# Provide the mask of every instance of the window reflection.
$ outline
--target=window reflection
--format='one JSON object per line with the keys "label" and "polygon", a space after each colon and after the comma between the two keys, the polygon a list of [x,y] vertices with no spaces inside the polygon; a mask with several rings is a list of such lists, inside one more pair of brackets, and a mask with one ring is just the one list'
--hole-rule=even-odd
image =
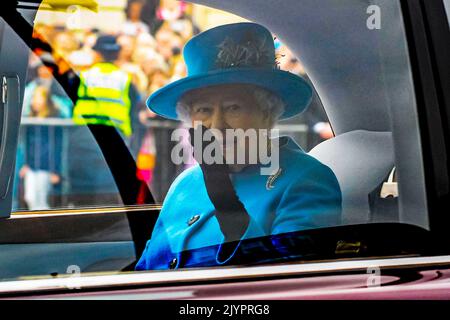
{"label": "window reflection", "polygon": [[[231,14],[181,1],[167,0],[131,0],[119,5],[108,5],[100,1],[87,8],[78,5],[63,9],[50,1],[41,7],[36,17],[33,38],[33,53],[30,57],[23,108],[21,138],[16,171],[16,181],[14,193],[14,210],[25,210],[118,205],[122,204],[117,188],[98,147],[88,129],[76,123],[74,113],[73,96],[80,92],[67,90],[67,83],[54,76],[73,72],[80,76],[101,60],[94,47],[100,36],[113,35],[121,49],[112,63],[121,71],[129,75],[133,89],[129,119],[131,128],[126,136],[126,143],[136,161],[138,179],[149,185],[157,202],[162,202],[172,182],[188,165],[175,165],[170,159],[170,153],[176,143],[170,140],[172,132],[180,127],[179,123],[159,117],[145,107],[145,100],[151,93],[168,84],[184,77],[187,71],[182,56],[182,50],[187,41],[194,35],[213,26],[213,21],[219,21],[224,24],[244,20]],[[290,135],[307,151],[315,145],[333,135],[319,99],[315,94],[313,106],[303,115],[280,124],[281,133]],[[299,60],[277,38],[276,43],[278,60],[282,69],[307,77]],[[35,91],[45,90],[47,98],[44,109],[56,111],[35,114],[30,112]],[[53,182],[37,184],[38,179],[27,179],[43,167]],[[37,189],[47,190],[40,195],[40,205],[35,206],[29,197]],[[123,132],[123,128],[116,127]],[[31,156],[31,149],[35,150]]]}

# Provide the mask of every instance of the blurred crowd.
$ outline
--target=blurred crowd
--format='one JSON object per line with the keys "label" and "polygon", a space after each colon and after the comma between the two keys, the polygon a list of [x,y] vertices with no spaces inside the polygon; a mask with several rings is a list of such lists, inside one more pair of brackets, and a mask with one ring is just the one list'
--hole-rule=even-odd
{"label": "blurred crowd", "polygon": [[[137,92],[137,99],[133,100],[131,120],[134,133],[128,143],[138,166],[138,177],[151,185],[155,183],[154,192],[162,197],[171,181],[165,182],[166,177],[155,175],[157,163],[156,158],[157,150],[163,148],[165,152],[170,146],[161,142],[161,132],[148,126],[148,120],[159,118],[145,107],[145,100],[150,94],[168,83],[184,77],[186,72],[182,56],[182,48],[187,41],[199,31],[192,20],[192,5],[182,1],[168,0],[130,0],[125,8],[126,20],[113,32],[107,32],[115,37],[120,49],[114,60],[114,65],[130,75],[133,87]],[[23,104],[23,117],[32,118],[72,118],[74,107],[72,100],[59,81],[55,81],[55,73],[62,75],[71,69],[79,75],[101,61],[102,57],[94,48],[96,41],[106,33],[95,28],[85,29],[69,29],[65,25],[41,24],[35,24],[33,39],[33,53],[30,57],[28,75]],[[51,206],[43,195],[32,198],[42,190],[44,194],[50,192],[51,186],[59,183],[61,172],[61,150],[54,147],[55,135],[57,141],[61,140],[59,132],[49,132],[49,127],[33,125],[28,127],[23,136],[20,152],[23,160],[19,161],[18,176],[23,180],[22,196],[28,209],[44,209]],[[164,172],[177,173],[177,168],[170,168]],[[99,186],[91,192],[98,192]],[[171,137],[166,134],[166,139]]]}
{"label": "blurred crowd", "polygon": [[[192,16],[193,10],[192,4],[174,0],[129,0],[125,9],[126,19],[114,32],[109,34],[114,36],[120,49],[113,62],[118,68],[129,75],[137,96],[133,101],[131,120],[134,133],[127,142],[136,160],[138,170],[137,177],[150,185],[157,200],[162,200],[173,179],[183,168],[179,168],[167,161],[171,146],[170,134],[148,124],[157,121],[171,122],[155,115],[145,107],[145,99],[152,93],[163,86],[186,76],[186,70],[182,55],[182,49],[186,42],[201,30],[195,24]],[[72,69],[77,75],[87,70],[103,59],[94,46],[104,32],[96,28],[84,29],[69,29],[65,25],[35,24],[33,39],[33,53],[30,57],[28,75],[23,106],[23,116],[30,118],[73,118],[73,100],[59,81],[55,81],[55,73],[61,75]],[[17,199],[21,197],[29,210],[54,207],[47,200],[53,186],[57,186],[65,176],[60,166],[62,149],[61,133],[43,125],[35,125],[23,135],[24,139],[19,151],[22,155],[22,161],[18,161],[18,176],[23,182],[22,192],[16,189]],[[300,121],[307,124],[314,135],[314,144],[333,136],[317,96],[313,102],[319,105],[310,108]],[[306,76],[302,65],[286,47],[276,40],[280,68],[292,72]],[[180,124],[172,123],[168,127],[173,129]],[[83,205],[75,201],[75,205]]]}
{"label": "blurred crowd", "polygon": [[[146,97],[152,92],[169,82],[173,81],[185,76],[186,72],[181,53],[183,46],[199,30],[194,24],[191,16],[192,6],[180,1],[168,0],[130,0],[126,8],[127,20],[113,33],[116,37],[121,49],[115,64],[132,76],[132,80],[142,97]],[[46,79],[51,79],[51,74],[44,68],[49,65],[48,60],[53,59],[61,74],[70,67],[77,72],[88,69],[98,61],[98,54],[93,48],[98,38],[103,32],[95,28],[87,29],[68,30],[65,26],[58,26],[43,24],[36,24],[34,30],[34,42],[42,42],[36,46],[35,54],[30,61],[30,68],[28,77],[30,81],[43,83],[48,86]],[[64,96],[56,84],[51,90],[51,94]],[[45,42],[49,44],[51,48],[46,48]],[[145,21],[140,17],[146,17]],[[48,52],[53,53],[49,57]],[[143,113],[141,117],[146,117]]]}

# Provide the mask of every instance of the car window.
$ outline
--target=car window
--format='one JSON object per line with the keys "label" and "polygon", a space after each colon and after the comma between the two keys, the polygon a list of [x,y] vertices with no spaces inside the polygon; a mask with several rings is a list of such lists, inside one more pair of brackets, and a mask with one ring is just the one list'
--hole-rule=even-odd
{"label": "car window", "polygon": [[[13,211],[39,210],[124,205],[117,187],[99,146],[86,124],[78,121],[73,102],[63,83],[54,77],[56,67],[60,73],[69,68],[79,75],[93,66],[97,57],[93,47],[97,38],[103,34],[114,34],[122,48],[114,64],[122,71],[130,76],[131,86],[128,101],[130,110],[126,116],[129,126],[116,126],[123,138],[138,167],[137,178],[149,185],[156,203],[161,203],[174,179],[190,165],[175,164],[170,160],[171,151],[176,144],[171,139],[172,133],[181,126],[178,122],[162,118],[146,109],[145,101],[149,95],[161,87],[186,75],[181,50],[190,37],[215,25],[245,20],[231,14],[197,5],[185,4],[179,9],[170,0],[157,13],[153,12],[153,18],[145,17],[149,21],[131,22],[132,10],[153,10],[136,4],[123,5],[111,9],[100,7],[97,13],[80,6],[72,6],[63,11],[42,5],[36,15],[33,37],[35,47],[30,55],[23,105],[19,147],[17,155],[13,205]],[[319,97],[315,94],[310,108],[303,114],[280,125],[281,133],[292,136],[307,152],[319,143],[333,136],[326,114],[323,109]],[[281,69],[307,77],[300,60],[274,35]],[[180,10],[177,17],[164,17],[166,10]]]}
{"label": "car window", "polygon": [[[157,203],[162,205],[153,225],[139,235],[148,240],[145,250],[137,258],[136,271],[280,262],[343,254],[365,255],[365,243],[358,237],[325,237],[343,226],[371,226],[377,223],[414,226],[424,230],[429,229],[419,127],[412,73],[414,59],[410,59],[400,0],[371,5],[366,1],[329,2],[329,6],[318,6],[313,0],[292,1],[275,16],[270,14],[272,2],[262,3],[258,10],[248,2],[222,2],[222,11],[181,1],[164,0],[157,2],[138,0],[111,7],[100,1],[93,9],[77,5],[61,9],[50,1],[39,9],[36,16],[24,99],[14,187],[15,211],[115,206],[122,207],[125,203],[108,165],[111,158],[103,157],[94,128],[114,128],[132,156],[136,167],[135,177],[150,189]],[[238,12],[246,19],[226,12]]]}

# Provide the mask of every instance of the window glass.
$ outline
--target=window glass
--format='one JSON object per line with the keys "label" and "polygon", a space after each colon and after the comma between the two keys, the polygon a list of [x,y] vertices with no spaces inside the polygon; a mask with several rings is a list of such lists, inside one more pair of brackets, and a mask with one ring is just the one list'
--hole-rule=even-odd
{"label": "window glass", "polygon": [[[182,126],[179,122],[166,119],[153,113],[146,108],[145,101],[148,96],[163,86],[187,75],[182,55],[182,48],[193,35],[218,25],[247,20],[226,12],[202,6],[174,1],[162,1],[159,6],[153,7],[150,1],[118,1],[113,5],[99,0],[97,9],[75,5],[63,9],[52,6],[52,1],[43,1],[34,23],[34,52],[30,56],[22,114],[20,143],[17,158],[13,209],[17,211],[122,205],[122,199],[97,142],[88,128],[79,122],[69,92],[75,90],[55,77],[55,73],[60,74],[71,70],[78,75],[92,68],[99,58],[93,47],[100,36],[114,34],[121,49],[113,63],[117,68],[130,76],[131,88],[127,98],[130,109],[124,119],[130,122],[129,127],[116,125],[137,164],[139,179],[148,184],[157,203],[161,203],[174,179],[189,165],[174,164],[170,157],[171,151],[176,144],[171,138],[173,131]],[[319,97],[315,94],[311,105],[306,112],[279,125],[282,134],[290,135],[307,151],[320,142],[330,138],[333,134]],[[280,68],[308,78],[300,60],[274,35]],[[113,116],[111,112],[105,115]]]}
{"label": "window glass", "polygon": [[[273,2],[263,2],[256,8],[248,3],[229,7],[229,2],[223,2],[223,9],[238,12],[248,20],[217,10],[173,0],[137,1],[110,3],[102,0],[92,8],[73,6],[61,9],[50,2],[40,8],[35,20],[33,46],[25,93],[15,189],[16,211],[82,207],[121,206],[123,202],[105,159],[93,134],[93,128],[114,128],[118,133],[117,148],[123,141],[136,163],[136,177],[150,188],[157,202],[163,204],[156,223],[145,236],[149,241],[136,266],[137,270],[171,269],[275,262],[321,256],[319,251],[364,254],[364,242],[328,242],[322,233],[343,226],[363,226],[381,223],[406,224],[428,229],[428,221],[418,119],[408,49],[399,1],[328,1],[328,6],[318,6],[315,0],[290,1],[291,6],[281,7],[277,16],[271,15]],[[244,134],[228,137],[228,129],[235,133],[244,128]]]}

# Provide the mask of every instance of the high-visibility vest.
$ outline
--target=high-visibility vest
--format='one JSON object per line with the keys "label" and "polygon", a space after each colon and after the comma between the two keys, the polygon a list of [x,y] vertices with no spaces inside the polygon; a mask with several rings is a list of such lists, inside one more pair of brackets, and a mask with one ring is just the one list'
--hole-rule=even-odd
{"label": "high-visibility vest", "polygon": [[125,72],[121,70],[116,66],[110,63],[99,63],[80,73],[80,85],[78,89],[78,99],[73,112],[73,119],[75,123],[80,125],[93,124],[99,124],[113,126],[121,130],[125,136],[130,136],[132,132],[130,112],[131,108],[131,102],[129,97],[129,93],[131,82],[131,77]]}

